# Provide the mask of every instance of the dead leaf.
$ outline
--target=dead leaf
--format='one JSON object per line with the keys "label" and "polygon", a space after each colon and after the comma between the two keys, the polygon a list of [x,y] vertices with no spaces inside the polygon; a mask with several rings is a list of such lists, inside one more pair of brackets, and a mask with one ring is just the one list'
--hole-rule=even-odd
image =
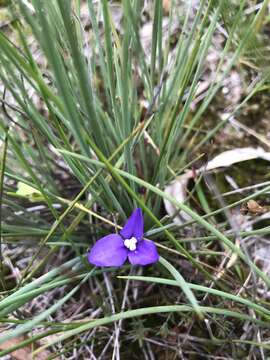
{"label": "dead leaf", "polygon": [[[41,352],[34,358],[33,358],[32,352],[33,350],[31,345],[28,345],[24,347],[16,350],[11,353],[13,359],[18,360],[34,360],[32,359],[39,360],[44,360],[48,359],[51,354],[51,353],[45,350]],[[5,342],[0,345],[0,350],[7,350],[14,346],[18,345],[19,344],[23,341],[27,340],[27,337],[21,336],[16,338],[9,340]]]}
{"label": "dead leaf", "polygon": [[270,154],[269,152],[265,152],[262,148],[257,148],[247,147],[245,148],[237,148],[230,150],[224,152],[218,155],[208,162],[206,166],[201,168],[199,170],[207,171],[222,167],[228,167],[236,163],[259,158],[269,161],[270,161]]}
{"label": "dead leaf", "polygon": [[[189,181],[194,175],[193,171],[190,171],[178,177],[169,185],[165,188],[165,193],[176,199],[179,203],[183,203],[186,199],[187,195],[187,186]],[[183,211],[179,212],[173,204],[169,201],[165,199],[164,198],[164,202],[165,208],[169,216],[174,217],[173,221],[177,224],[180,225],[187,221],[191,220],[191,217]]]}
{"label": "dead leaf", "polygon": [[241,213],[245,215],[249,214],[250,215],[260,215],[266,213],[268,210],[266,206],[262,206],[258,204],[255,200],[251,199],[246,204],[242,204],[242,206],[240,210]]}

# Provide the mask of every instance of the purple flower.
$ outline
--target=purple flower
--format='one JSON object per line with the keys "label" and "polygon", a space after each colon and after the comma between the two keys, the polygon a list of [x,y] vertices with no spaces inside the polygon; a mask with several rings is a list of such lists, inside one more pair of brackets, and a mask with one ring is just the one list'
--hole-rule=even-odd
{"label": "purple flower", "polygon": [[152,241],[143,239],[143,232],[144,222],[141,208],[135,209],[119,234],[110,234],[98,240],[87,255],[89,263],[99,266],[122,266],[128,258],[129,262],[134,265],[148,265],[157,262],[159,258],[155,244]]}

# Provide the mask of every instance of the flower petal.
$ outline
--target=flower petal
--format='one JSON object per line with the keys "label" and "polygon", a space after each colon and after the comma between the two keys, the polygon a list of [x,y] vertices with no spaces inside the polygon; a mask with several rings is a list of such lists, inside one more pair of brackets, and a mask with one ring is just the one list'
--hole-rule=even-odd
{"label": "flower petal", "polygon": [[110,234],[98,240],[87,255],[89,263],[93,264],[97,266],[119,266],[123,265],[127,258],[128,250],[124,245],[123,239],[119,235],[115,234]]}
{"label": "flower petal", "polygon": [[121,236],[125,239],[129,239],[133,237],[137,238],[138,239],[142,238],[144,229],[144,223],[142,211],[139,207],[133,211],[133,212],[125,224],[123,228],[120,232]]}
{"label": "flower petal", "polygon": [[154,263],[158,261],[159,260],[159,256],[157,251],[156,246],[153,241],[147,240],[142,240],[138,242],[137,250],[133,251],[129,251],[128,256],[128,258],[131,264],[136,265],[146,265]]}

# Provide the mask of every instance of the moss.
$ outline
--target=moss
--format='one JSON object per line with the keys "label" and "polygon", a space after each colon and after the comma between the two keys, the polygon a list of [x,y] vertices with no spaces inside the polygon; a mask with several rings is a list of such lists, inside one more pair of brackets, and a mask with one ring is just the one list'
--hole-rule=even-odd
{"label": "moss", "polygon": [[[226,174],[232,177],[238,186],[240,188],[253,185],[262,182],[269,180],[270,163],[264,160],[257,159],[255,160],[251,160],[238,163],[230,167],[222,172],[217,172],[215,175],[219,190],[221,193],[233,190],[226,180],[225,177]],[[226,197],[226,201],[229,203],[234,202],[240,200],[244,197],[243,193],[236,193]]]}

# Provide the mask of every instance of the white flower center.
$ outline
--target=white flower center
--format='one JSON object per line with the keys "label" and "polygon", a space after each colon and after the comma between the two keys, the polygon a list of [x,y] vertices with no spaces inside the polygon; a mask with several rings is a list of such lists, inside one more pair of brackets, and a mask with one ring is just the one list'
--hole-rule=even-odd
{"label": "white flower center", "polygon": [[133,237],[129,239],[125,239],[124,242],[124,246],[128,248],[131,252],[132,251],[136,250],[137,246],[136,247],[137,239],[134,237]]}

